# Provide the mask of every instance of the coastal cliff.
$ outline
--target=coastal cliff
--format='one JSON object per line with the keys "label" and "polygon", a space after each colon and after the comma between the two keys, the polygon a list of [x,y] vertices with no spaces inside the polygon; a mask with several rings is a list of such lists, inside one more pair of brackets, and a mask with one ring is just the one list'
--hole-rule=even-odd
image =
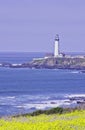
{"label": "coastal cliff", "polygon": [[50,57],[48,58],[40,58],[34,59],[31,61],[27,63],[17,64],[3,63],[0,64],[0,67],[4,67],[17,68],[34,68],[38,69],[42,68],[53,69],[76,69],[85,70],[85,57],[82,58],[78,57],[69,57],[71,58],[65,57]]}

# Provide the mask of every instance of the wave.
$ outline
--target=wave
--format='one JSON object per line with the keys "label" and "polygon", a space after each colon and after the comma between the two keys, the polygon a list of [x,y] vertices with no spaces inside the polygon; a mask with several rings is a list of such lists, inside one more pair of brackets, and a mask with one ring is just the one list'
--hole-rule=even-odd
{"label": "wave", "polygon": [[50,108],[58,107],[61,106],[59,107],[66,106],[67,107],[74,104],[75,106],[76,102],[75,101],[71,102],[70,100],[56,100],[58,101],[54,100],[50,101],[52,100],[43,102],[35,103],[26,103],[24,104],[19,106],[19,105],[15,107],[20,108],[22,108],[28,110],[26,109],[30,110],[29,109],[41,110],[39,109],[44,110]]}
{"label": "wave", "polygon": [[[58,94],[54,94],[50,95],[47,95],[49,96],[43,95],[27,95],[11,96],[0,96],[0,114],[3,114],[3,111],[5,115],[9,115],[15,113],[15,114],[21,112],[25,113],[25,112],[29,113],[30,111],[41,110],[39,109],[43,110],[56,107],[74,107],[76,106],[78,101],[81,101],[84,97],[85,99],[85,94],[60,94],[62,95]],[[9,110],[10,108],[10,112]]]}
{"label": "wave", "polygon": [[71,94],[67,96],[70,98],[79,97],[83,98],[81,97],[85,97],[85,94]]}
{"label": "wave", "polygon": [[71,73],[72,73],[76,74],[81,72],[77,71],[72,71]]}

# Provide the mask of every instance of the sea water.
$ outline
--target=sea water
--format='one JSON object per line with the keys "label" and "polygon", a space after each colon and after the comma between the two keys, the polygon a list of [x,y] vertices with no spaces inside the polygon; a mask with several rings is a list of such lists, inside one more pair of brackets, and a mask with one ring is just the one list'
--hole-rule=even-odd
{"label": "sea water", "polygon": [[[65,106],[69,107],[71,105],[76,105],[76,101],[70,101],[70,98],[73,97],[85,97],[85,74],[75,70],[69,70],[49,69],[39,69],[19,68],[5,68],[1,67],[0,70],[0,116],[13,115],[31,112],[36,110],[43,109],[48,109],[54,107],[61,106],[59,107]],[[15,63],[22,63],[30,61],[34,57],[42,57],[45,55],[42,53],[0,53],[0,63],[4,62]]]}

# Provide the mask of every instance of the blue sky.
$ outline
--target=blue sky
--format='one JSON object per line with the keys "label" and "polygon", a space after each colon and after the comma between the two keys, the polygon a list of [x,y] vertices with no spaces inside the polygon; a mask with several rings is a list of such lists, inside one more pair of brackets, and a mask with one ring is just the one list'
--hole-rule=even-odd
{"label": "blue sky", "polygon": [[85,52],[85,0],[36,0],[0,0],[0,51],[8,51],[27,52],[53,52],[54,48],[54,39],[57,32],[60,36],[60,50],[63,52]]}

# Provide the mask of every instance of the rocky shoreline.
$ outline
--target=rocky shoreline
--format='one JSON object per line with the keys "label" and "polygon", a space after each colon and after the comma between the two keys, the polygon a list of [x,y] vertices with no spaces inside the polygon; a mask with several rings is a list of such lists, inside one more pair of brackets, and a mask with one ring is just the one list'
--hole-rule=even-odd
{"label": "rocky shoreline", "polygon": [[7,62],[0,63],[0,67],[4,67],[15,68],[30,68],[41,69],[45,68],[46,69],[72,69],[81,70],[85,70],[85,58],[81,58],[69,57],[71,58],[64,57],[60,57],[54,58],[56,57],[51,57],[49,58],[41,58],[33,59],[32,61],[25,63],[17,64],[5,63]]}

